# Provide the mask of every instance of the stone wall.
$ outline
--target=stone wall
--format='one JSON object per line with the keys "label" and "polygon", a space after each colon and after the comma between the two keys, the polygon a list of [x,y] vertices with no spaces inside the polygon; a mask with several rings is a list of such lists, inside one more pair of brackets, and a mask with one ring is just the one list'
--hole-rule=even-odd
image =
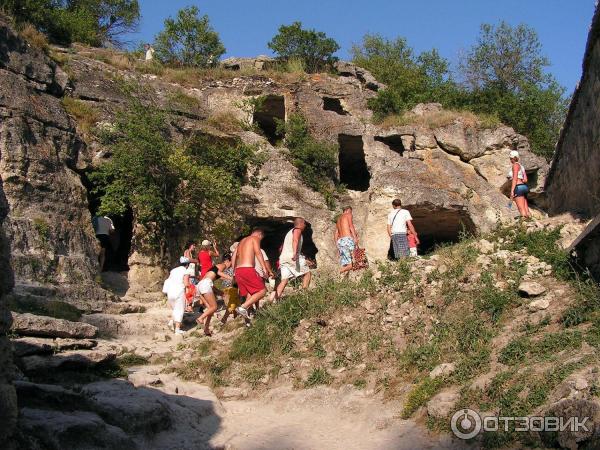
{"label": "stone wall", "polygon": [[600,213],[600,54],[600,8],[597,8],[592,23],[583,62],[583,72],[581,80],[574,94],[567,117],[558,142],[555,155],[546,184],[549,212],[554,215],[563,212],[572,212],[590,218]]}

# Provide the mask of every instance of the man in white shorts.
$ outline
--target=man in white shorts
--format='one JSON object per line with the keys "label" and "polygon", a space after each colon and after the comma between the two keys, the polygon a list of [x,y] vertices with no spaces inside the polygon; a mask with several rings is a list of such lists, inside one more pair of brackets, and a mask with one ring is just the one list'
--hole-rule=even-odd
{"label": "man in white shorts", "polygon": [[305,259],[301,254],[303,242],[302,234],[306,227],[306,220],[300,216],[294,219],[294,227],[286,234],[282,248],[279,261],[280,263],[281,281],[277,287],[276,291],[271,294],[270,299],[273,301],[280,299],[289,280],[302,277],[302,285],[304,289],[308,288],[311,280],[311,273]]}

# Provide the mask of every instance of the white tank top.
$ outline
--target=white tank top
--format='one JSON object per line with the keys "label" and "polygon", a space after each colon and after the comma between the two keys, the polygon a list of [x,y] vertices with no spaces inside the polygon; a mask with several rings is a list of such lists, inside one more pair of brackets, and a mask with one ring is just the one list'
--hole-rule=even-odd
{"label": "white tank top", "polygon": [[[280,263],[295,263],[292,259],[294,257],[293,246],[293,233],[295,229],[294,228],[288,232],[285,237],[282,249],[280,256]],[[297,251],[298,255],[301,251],[303,243],[303,238],[301,234],[298,246]]]}
{"label": "white tank top", "polygon": [[[521,163],[517,163],[519,164],[519,168],[517,176],[518,180],[522,180],[521,181],[525,180],[526,176],[525,170],[522,164]],[[512,180],[513,175],[512,170],[512,168],[511,168],[508,173],[507,178]]]}

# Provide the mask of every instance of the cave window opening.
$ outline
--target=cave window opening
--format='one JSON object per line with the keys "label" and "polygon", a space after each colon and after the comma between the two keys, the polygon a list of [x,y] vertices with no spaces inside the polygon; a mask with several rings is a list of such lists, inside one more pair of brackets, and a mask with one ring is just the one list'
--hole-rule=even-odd
{"label": "cave window opening", "polygon": [[[267,255],[274,271],[275,271],[275,262],[279,259],[280,249],[283,244],[286,235],[293,227],[293,217],[275,218],[250,218],[247,222],[251,229],[259,227],[264,230],[265,235],[261,243],[261,247]],[[303,239],[302,254],[306,257],[315,261],[318,250],[313,239],[313,230],[309,222],[303,233]]]}
{"label": "cave window opening", "polygon": [[283,137],[277,131],[277,120],[285,121],[285,100],[283,96],[269,95],[264,98],[259,107],[257,107],[253,113],[253,123],[257,125],[269,142],[274,145]]}
{"label": "cave window opening", "polygon": [[475,234],[476,228],[467,211],[460,209],[443,208],[432,206],[409,206],[407,208],[413,218],[413,224],[417,232],[420,242],[418,249],[419,255],[425,255],[434,252],[436,248],[441,245],[456,243],[460,241],[461,237],[465,234]]}
{"label": "cave window opening", "polygon": [[389,148],[393,151],[403,156],[403,155],[406,150],[402,141],[402,137],[399,135],[392,135],[390,136],[375,136],[374,139],[375,141],[384,143]]}
{"label": "cave window opening", "polygon": [[368,190],[370,183],[370,174],[366,163],[364,150],[362,136],[357,136],[341,134],[338,135],[339,153],[339,165],[340,183],[344,184],[348,189],[358,191],[364,191]]}
{"label": "cave window opening", "polygon": [[[106,258],[104,266],[104,271],[108,271],[121,272],[129,270],[128,261],[132,243],[133,233],[133,212],[129,207],[126,212],[121,216],[109,216],[113,222],[116,231],[109,237],[110,244],[106,251]],[[93,192],[94,184],[89,180],[88,171],[82,171],[80,176],[87,193],[88,206],[92,217],[96,215],[100,205],[101,193]]]}
{"label": "cave window opening", "polygon": [[331,97],[323,97],[323,110],[332,111],[340,115],[348,115],[348,112],[344,108],[342,104],[340,99]]}

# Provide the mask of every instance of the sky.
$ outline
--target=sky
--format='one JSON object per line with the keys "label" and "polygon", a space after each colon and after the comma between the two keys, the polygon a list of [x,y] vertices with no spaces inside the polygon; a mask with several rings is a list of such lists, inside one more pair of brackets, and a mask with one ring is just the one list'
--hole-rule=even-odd
{"label": "sky", "polygon": [[365,33],[376,33],[388,38],[405,37],[416,52],[437,48],[441,55],[456,64],[460,56],[476,41],[481,23],[497,23],[502,19],[513,25],[524,23],[533,27],[538,33],[545,54],[552,63],[548,69],[570,94],[581,77],[581,64],[588,32],[594,10],[594,0],[336,0],[211,0],[207,1],[187,0],[140,0],[142,19],[138,32],[127,37],[134,42],[152,42],[154,36],[162,30],[164,18],[175,15],[180,8],[197,5],[201,14],[208,14],[213,27],[219,34],[227,50],[225,56],[254,56],[271,53],[266,45],[276,33],[280,25],[301,21],[304,28],[313,28],[334,38],[342,48],[336,55],[343,59],[349,59],[351,45],[360,42]]}

